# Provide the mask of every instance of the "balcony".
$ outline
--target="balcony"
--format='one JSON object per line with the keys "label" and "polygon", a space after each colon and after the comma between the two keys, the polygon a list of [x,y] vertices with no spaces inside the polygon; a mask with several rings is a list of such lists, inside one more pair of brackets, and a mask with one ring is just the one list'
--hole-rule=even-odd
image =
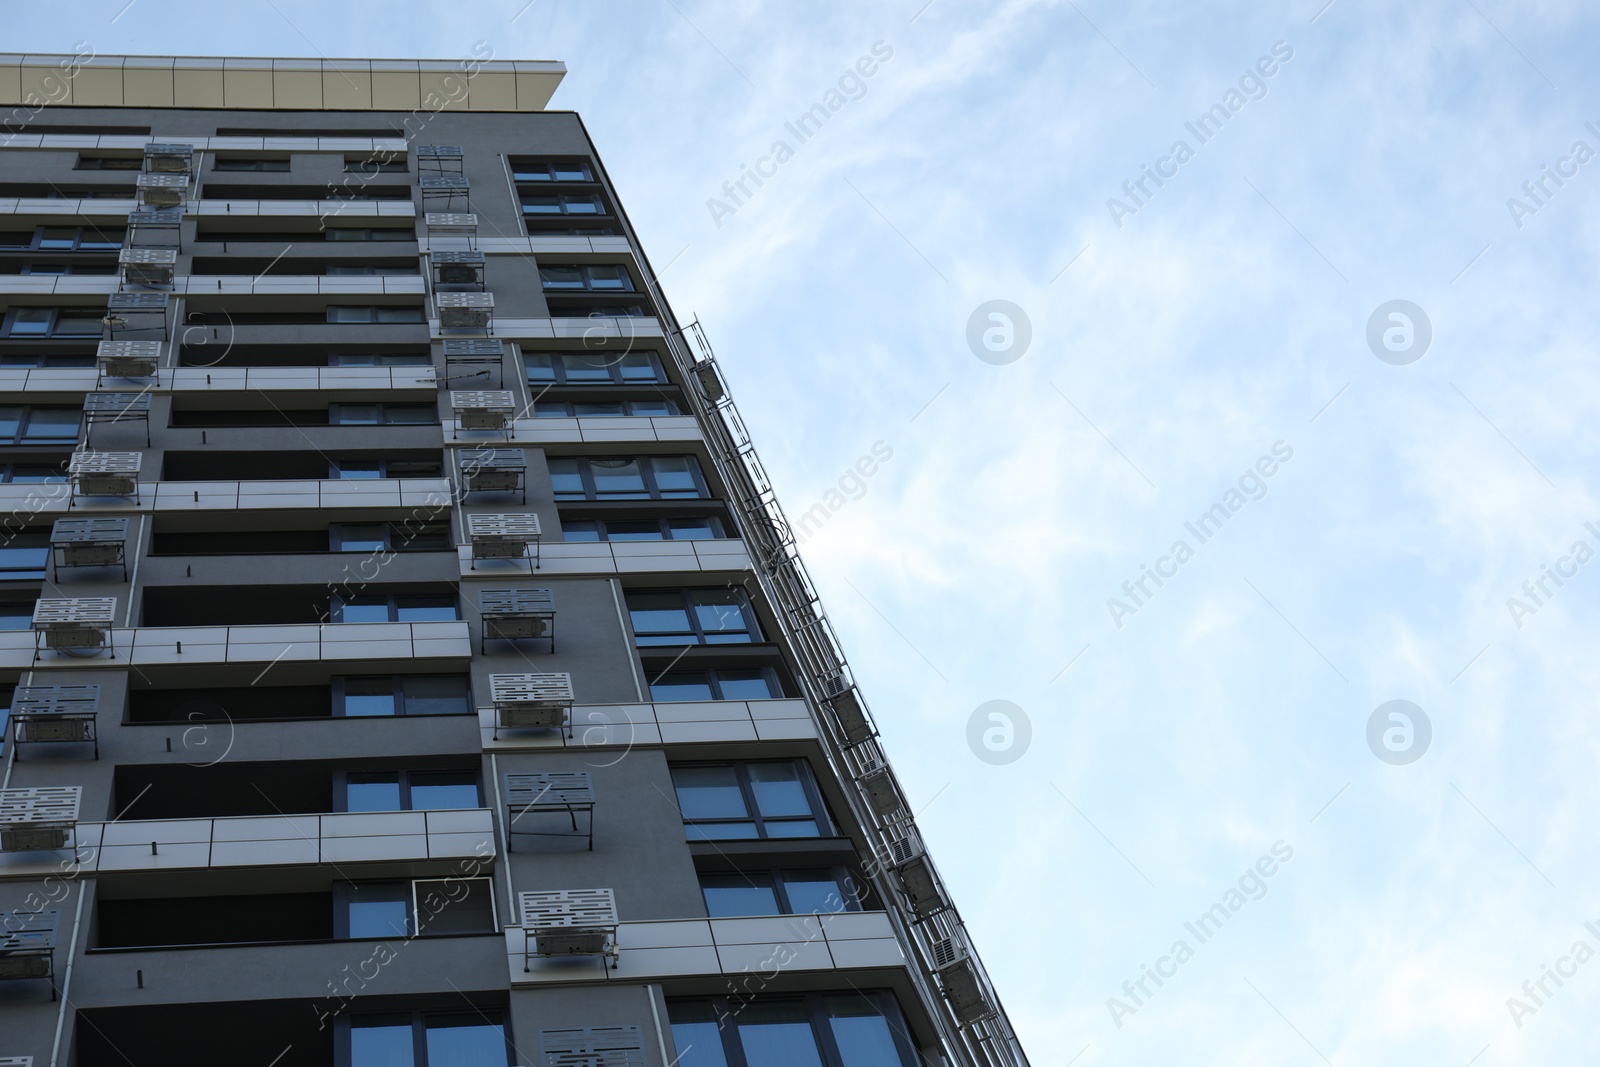
{"label": "balcony", "polygon": [[[76,829],[76,861],[87,874],[119,872],[332,865],[368,862],[429,862],[474,859],[487,863],[497,856],[491,809],[481,809],[381,812],[79,823]],[[64,851],[27,853],[0,853],[0,878],[41,877],[61,870]]]}
{"label": "balcony", "polygon": [[619,748],[680,744],[815,740],[819,734],[805,701],[798,699],[619,704],[579,704],[572,707],[570,719],[573,738],[555,731],[498,726],[494,707],[478,708],[480,733],[484,751]]}
{"label": "balcony", "polygon": [[[703,440],[697,421],[693,416],[609,416],[605,417],[556,417],[516,418],[510,425],[512,438],[516,441],[540,445],[627,442],[697,442]],[[497,431],[496,437],[504,436],[504,431]]]}
{"label": "balcony", "polygon": [[[625,316],[529,318],[495,316],[494,336],[511,340],[528,339],[551,340],[594,340],[600,338],[642,338],[664,342],[665,335],[659,319],[650,316],[632,317]],[[446,339],[448,335],[441,333],[438,318],[430,321],[431,336],[436,339]]]}
{"label": "balcony", "polygon": [[[71,508],[72,512],[132,512],[150,510],[160,512],[234,510],[415,508],[448,509],[452,498],[449,480],[432,478],[395,478],[368,480],[333,479],[329,480],[185,481],[144,482],[139,485],[139,500],[81,495]],[[33,515],[56,515],[68,511],[69,494],[64,484],[0,484],[0,510]]]}
{"label": "balcony", "polygon": [[[161,368],[150,382],[141,382],[141,390],[152,392],[220,392],[345,390],[352,392],[425,391],[431,393],[438,387],[435,369],[430,365],[383,367],[263,367]],[[77,368],[0,368],[0,391],[26,393],[89,393],[96,389],[98,374],[94,367]]]}
{"label": "balcony", "polygon": [[664,541],[542,542],[538,554],[538,570],[533,569],[533,559],[472,559],[471,546],[457,546],[462,577],[501,578],[516,575],[660,573],[696,573],[746,571],[753,567],[742,539]]}
{"label": "balcony", "polygon": [[[131,666],[190,664],[269,664],[277,662],[329,663],[347,661],[398,661],[464,659],[471,657],[471,639],[467,622],[378,622],[372,623],[232,626],[144,627],[112,630],[109,644],[116,657],[78,658],[39,648],[37,665],[67,665],[82,669],[105,668],[124,670]],[[34,665],[36,635],[31,630],[0,631],[0,668],[27,669]]]}
{"label": "balcony", "polygon": [[908,965],[888,915],[883,912],[843,912],[830,914],[750,918],[619,923],[615,939],[621,958],[609,969],[591,957],[528,959],[528,934],[522,926],[508,926],[504,932],[509,979],[513,988],[580,981],[635,982],[687,976],[742,976],[871,969],[902,968]]}

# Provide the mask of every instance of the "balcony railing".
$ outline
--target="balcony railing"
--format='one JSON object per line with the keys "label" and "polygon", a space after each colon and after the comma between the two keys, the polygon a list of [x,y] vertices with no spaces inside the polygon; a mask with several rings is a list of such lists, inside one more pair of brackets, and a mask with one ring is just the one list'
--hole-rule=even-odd
{"label": "balcony railing", "polygon": [[[468,624],[463,621],[442,621],[167,627],[142,627],[111,630],[110,647],[115,648],[115,658],[72,658],[60,652],[39,649],[37,664],[122,669],[147,665],[301,662],[468,659],[473,651]],[[31,631],[0,631],[0,668],[29,668],[34,662],[36,635]]]}
{"label": "balcony railing", "polygon": [[458,546],[461,575],[479,578],[503,578],[514,575],[591,574],[618,574],[648,572],[721,572],[750,570],[752,564],[744,542],[736,538],[683,541],[542,542],[539,551],[539,568],[535,570],[531,559],[478,559],[474,568],[470,546]]}
{"label": "balcony railing", "polygon": [[497,727],[494,708],[478,708],[480,731],[485,751],[575,748],[590,749],[681,744],[811,740],[819,739],[816,724],[802,699],[773,699],[617,704],[577,704],[571,709],[571,738],[558,731]]}
{"label": "balcony railing", "polygon": [[121,871],[307,866],[382,861],[476,861],[480,865],[492,862],[497,854],[491,809],[468,809],[123,821],[76,824],[76,852],[0,853],[0,878],[34,877],[61,870],[63,856],[69,856],[87,874]]}
{"label": "balcony railing", "polygon": [[619,956],[613,968],[598,967],[593,958],[549,959],[528,956],[528,932],[521,926],[507,926],[505,933],[509,976],[513,987],[579,981],[637,981],[679,976],[759,976],[770,981],[778,974],[906,967],[906,960],[889,917],[884,912],[840,912],[815,915],[619,923],[615,937]]}

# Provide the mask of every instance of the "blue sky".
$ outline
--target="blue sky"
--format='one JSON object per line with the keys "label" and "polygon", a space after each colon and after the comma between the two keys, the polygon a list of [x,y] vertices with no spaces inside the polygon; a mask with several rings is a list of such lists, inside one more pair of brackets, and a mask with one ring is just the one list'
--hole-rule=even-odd
{"label": "blue sky", "polygon": [[[881,440],[894,454],[803,547],[928,838],[1035,1064],[1567,1063],[1595,1053],[1600,961],[1570,958],[1577,940],[1600,952],[1599,870],[1595,639],[1600,563],[1559,562],[1596,522],[1596,275],[1600,158],[1576,163],[1574,142],[1600,153],[1594,7],[1560,0],[1318,1],[1294,5],[920,0],[870,5],[534,2],[161,4],[112,2],[8,12],[8,50],[225,54],[457,57],[484,39],[500,58],[560,58],[571,70],[553,105],[582,112],[680,317],[700,315],[790,515],[806,511]],[[1016,762],[992,766],[967,748],[968,717],[988,700],[1014,701],[1031,720],[1032,745]],[[1400,698],[1425,710],[1432,744],[1409,765],[1380,761],[1366,742],[1373,710]],[[996,298],[1024,309],[1033,338],[1013,363],[980,361],[965,339],[973,310]],[[1373,311],[1396,299],[1419,306],[1433,333],[1420,359],[1381,361],[1366,340]],[[880,41],[893,54],[806,144],[785,130]],[[1293,853],[1205,945],[1186,930],[1280,842]],[[1203,546],[1185,530],[1281,442],[1292,454]],[[1204,145],[1187,129],[1277,45],[1292,52]],[[1195,554],[1116,626],[1106,603],[1183,538]],[[794,151],[771,179],[720,220],[706,203],[782,138]],[[1182,139],[1195,154],[1120,220],[1106,204]],[[1118,1019],[1107,1001],[1184,938],[1195,953]],[[1556,565],[1572,574],[1515,620],[1506,601]],[[1533,1002],[1521,987],[1566,956],[1572,973]],[[1570,174],[1531,202],[1521,188],[1549,166]],[[1537,1008],[1513,1020],[1509,996]]]}

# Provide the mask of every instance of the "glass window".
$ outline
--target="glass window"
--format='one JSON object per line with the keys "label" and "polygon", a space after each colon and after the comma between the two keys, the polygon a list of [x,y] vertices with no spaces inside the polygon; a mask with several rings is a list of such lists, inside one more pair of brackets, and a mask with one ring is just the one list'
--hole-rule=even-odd
{"label": "glass window", "polygon": [[336,621],[342,623],[357,623],[388,622],[390,618],[390,605],[388,596],[358,596],[337,602],[335,614]]}
{"label": "glass window", "polygon": [[633,287],[630,276],[625,267],[618,265],[589,265],[586,270],[589,287],[595,290],[631,291]]}
{"label": "glass window", "polygon": [[671,518],[663,520],[672,540],[716,539],[719,535],[720,527],[715,518],[709,516],[697,517]]}
{"label": "glass window", "polygon": [[43,250],[71,250],[76,246],[78,238],[78,230],[74,227],[43,227],[40,231],[38,243],[38,247]]}
{"label": "glass window", "polygon": [[410,777],[411,810],[432,810],[477,808],[481,806],[476,774],[469,772],[411,772]]}
{"label": "glass window", "polygon": [[609,353],[599,352],[580,354],[565,354],[560,357],[564,380],[569,383],[586,383],[590,382],[609,383],[613,380],[611,369],[613,358]]}
{"label": "glass window", "polygon": [[849,906],[848,889],[831,870],[787,871],[782,876],[782,884],[790,913],[799,914],[828,913],[847,910]]}
{"label": "glass window", "polygon": [[622,380],[629,382],[659,382],[666,381],[660,370],[655,354],[650,352],[631,352],[624,355],[619,363]]}
{"label": "glass window", "polygon": [[345,523],[337,525],[334,529],[335,547],[337,551],[348,552],[370,552],[383,550],[386,545],[388,528],[386,524],[357,524]]}
{"label": "glass window", "polygon": [[366,883],[345,886],[347,937],[352,938],[374,938],[405,937],[410,935],[409,909],[410,887],[408,883]]}
{"label": "glass window", "polygon": [[34,606],[32,602],[0,602],[0,630],[31,630],[32,616]]}
{"label": "glass window", "polygon": [[466,678],[454,676],[410,676],[403,679],[406,715],[468,714],[471,710]]}
{"label": "glass window", "polygon": [[689,840],[762,837],[773,838],[819,837],[824,823],[821,803],[803,776],[798,761],[760,761],[717,766],[675,766],[672,772]]}
{"label": "glass window", "polygon": [[378,460],[353,460],[344,459],[336,461],[334,471],[335,478],[342,480],[364,480],[381,479],[383,475],[382,462]]}
{"label": "glass window", "polygon": [[433,935],[495,932],[496,928],[492,897],[491,880],[487,878],[451,878],[442,880],[419,880],[414,883],[416,922],[422,933]]}
{"label": "glass window", "polygon": [[578,266],[540,266],[539,270],[542,286],[546,289],[581,289],[585,287],[583,272]]}
{"label": "glass window", "polygon": [[695,497],[700,495],[696,481],[691,457],[683,456],[651,456],[651,467],[661,496],[668,498]]}
{"label": "glass window", "polygon": [[377,404],[340,403],[331,407],[330,416],[330,423],[341,425],[377,425],[380,421],[381,406]]}
{"label": "glass window", "polygon": [[716,699],[709,672],[699,671],[669,671],[662,674],[650,682],[650,693],[652,701],[663,702],[678,702]]}
{"label": "glass window", "polygon": [[664,539],[662,524],[656,520],[634,521],[611,520],[606,523],[607,541],[659,541]]}
{"label": "glass window", "polygon": [[455,596],[447,594],[437,595],[407,595],[395,597],[395,617],[397,621],[408,622],[443,621],[454,621],[460,619]]}
{"label": "glass window", "polygon": [[750,916],[766,916],[782,914],[774,888],[763,874],[752,877],[739,874],[701,875],[700,881],[708,915],[712,918]]}
{"label": "glass window", "polygon": [[723,668],[716,671],[715,675],[721,698],[731,700],[771,699],[783,695],[776,691],[768,672],[760,668],[738,669]]}
{"label": "glass window", "polygon": [[590,459],[589,464],[597,495],[601,498],[635,499],[648,497],[639,462],[634,459]]}
{"label": "glass window", "polygon": [[369,716],[391,716],[398,713],[394,680],[388,677],[352,677],[343,680],[343,715],[348,717]]}
{"label": "glass window", "polygon": [[600,523],[596,520],[562,520],[562,532],[564,541],[601,541]]}
{"label": "glass window", "polygon": [[507,1048],[502,1024],[486,1023],[480,1013],[472,1015],[428,1017],[426,1028],[427,1067],[484,1067],[507,1064]]}
{"label": "glass window", "polygon": [[351,773],[346,781],[346,810],[351,812],[398,811],[403,810],[399,773]]}
{"label": "glass window", "polygon": [[731,766],[694,767],[673,767],[672,775],[680,809],[685,819],[708,819],[745,818],[748,813],[736,768]]}
{"label": "glass window", "polygon": [[739,1014],[737,1027],[740,1045],[749,1067],[822,1067],[823,1062],[809,1015],[803,1002],[753,1002]]}
{"label": "glass window", "polygon": [[20,308],[15,310],[10,329],[10,336],[48,336],[53,316],[53,309],[41,308]]}
{"label": "glass window", "polygon": [[889,1020],[879,1006],[865,996],[830,996],[823,1000],[831,1034],[836,1043],[842,1067],[897,1067],[905,1062]]}
{"label": "glass window", "polygon": [[706,1004],[704,1013],[708,1018],[680,1019],[684,1012],[681,1006],[672,1006],[671,1031],[678,1056],[677,1062],[680,1067],[728,1067],[728,1060],[723,1047],[719,1025],[711,1011],[710,1005]]}
{"label": "glass window", "polygon": [[616,417],[625,415],[624,405],[622,401],[592,402],[575,402],[570,405],[571,415],[581,417]]}
{"label": "glass window", "polygon": [[743,606],[743,595],[736,590],[691,590],[689,596],[695,611],[696,621],[703,634],[703,642],[709,644],[749,643],[751,638]]}
{"label": "glass window", "polygon": [[681,591],[629,591],[626,596],[630,617],[638,645],[648,645],[694,643],[694,637]]}
{"label": "glass window", "polygon": [[24,530],[0,539],[0,580],[40,580],[45,579],[49,553],[49,532],[42,530]]}
{"label": "glass window", "polygon": [[556,382],[556,374],[553,354],[546,352],[525,352],[523,354],[527,380],[531,382]]}
{"label": "glass window", "polygon": [[379,1020],[353,1018],[350,1030],[351,1067],[415,1067],[413,1025],[409,1020],[390,1021],[389,1017],[379,1017]]}

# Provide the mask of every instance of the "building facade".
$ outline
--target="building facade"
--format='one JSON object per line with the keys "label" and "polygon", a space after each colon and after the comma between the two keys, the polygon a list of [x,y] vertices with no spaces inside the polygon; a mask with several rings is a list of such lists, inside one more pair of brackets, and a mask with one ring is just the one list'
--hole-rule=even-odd
{"label": "building facade", "polygon": [[1019,1066],[1027,1063],[932,863],[702,331],[673,317],[578,115],[545,108],[565,68],[555,63],[0,56],[0,680],[7,698],[0,818],[0,1066],[252,1063],[267,1067],[789,1067]]}

